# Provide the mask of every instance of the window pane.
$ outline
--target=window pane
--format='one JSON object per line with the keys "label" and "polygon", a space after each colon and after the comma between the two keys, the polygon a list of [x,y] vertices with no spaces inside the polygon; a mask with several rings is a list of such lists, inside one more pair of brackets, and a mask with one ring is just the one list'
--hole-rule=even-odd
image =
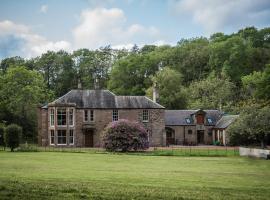
{"label": "window pane", "polygon": [[90,121],[92,121],[93,123],[94,119],[94,110],[90,110]]}
{"label": "window pane", "polygon": [[58,125],[62,125],[62,126],[66,125],[66,109],[57,109],[57,123]]}
{"label": "window pane", "polygon": [[143,110],[143,120],[144,122],[148,122],[149,120],[149,111],[147,110]]}
{"label": "window pane", "polygon": [[50,112],[50,126],[54,126],[54,109],[51,109]]}
{"label": "window pane", "polygon": [[113,110],[112,115],[112,121],[118,121],[118,110]]}
{"label": "window pane", "polygon": [[88,110],[84,110],[84,121],[88,121]]}
{"label": "window pane", "polygon": [[74,142],[74,135],[73,130],[70,130],[69,140],[69,144],[73,144]]}
{"label": "window pane", "polygon": [[50,144],[54,144],[54,130],[51,130],[50,133]]}
{"label": "window pane", "polygon": [[73,123],[74,119],[73,121],[74,116],[73,111],[75,110],[71,109],[69,111],[69,125],[73,126]]}
{"label": "window pane", "polygon": [[66,144],[66,130],[58,130],[57,132],[58,144]]}

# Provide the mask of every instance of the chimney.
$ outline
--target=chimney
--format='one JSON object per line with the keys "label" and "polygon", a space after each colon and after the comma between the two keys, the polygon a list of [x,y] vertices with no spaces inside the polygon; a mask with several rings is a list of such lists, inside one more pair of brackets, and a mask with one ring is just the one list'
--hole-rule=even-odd
{"label": "chimney", "polygon": [[78,80],[78,89],[82,89],[82,85],[80,80]]}
{"label": "chimney", "polygon": [[157,86],[156,80],[153,85],[153,100],[156,104],[158,101],[159,96]]}
{"label": "chimney", "polygon": [[97,78],[95,78],[94,84],[94,88],[95,90],[99,90],[100,89],[99,86],[99,79]]}

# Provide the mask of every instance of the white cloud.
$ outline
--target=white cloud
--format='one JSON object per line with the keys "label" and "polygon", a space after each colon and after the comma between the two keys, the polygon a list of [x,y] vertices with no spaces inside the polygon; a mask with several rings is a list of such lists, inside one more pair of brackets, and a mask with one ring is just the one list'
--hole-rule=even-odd
{"label": "white cloud", "polygon": [[[28,58],[32,57],[37,56],[49,50],[57,51],[62,49],[65,50],[70,51],[71,49],[71,45],[69,42],[65,41],[60,41],[52,42],[54,41],[49,41],[45,38],[37,34],[31,32],[30,28],[24,25],[14,23],[14,22],[6,20],[7,21],[0,21],[0,37],[3,38],[10,38],[10,36],[22,45],[19,46],[20,49],[14,49],[14,53],[15,52],[21,56],[27,57]],[[5,50],[4,48],[0,48],[1,54],[5,56]],[[14,41],[9,41],[10,43],[14,43]],[[16,56],[14,55],[9,55],[12,56]]]}
{"label": "white cloud", "polygon": [[80,22],[78,26],[74,28],[73,32],[74,40],[74,46],[77,48],[98,48],[101,46],[110,45],[115,46],[120,44],[122,46],[133,44],[153,43],[155,41],[159,39],[160,35],[159,30],[153,26],[147,27],[140,24],[135,24],[127,25],[127,20],[124,13],[121,9],[115,8],[108,9],[104,8],[96,8],[92,10],[85,10],[81,13],[79,22]]}
{"label": "white cloud", "polygon": [[228,29],[237,29],[241,28],[245,26],[251,26],[255,24],[265,23],[269,25],[270,13],[270,1],[268,0],[210,0],[173,0],[170,1],[172,9],[177,12],[180,17],[191,15],[194,22],[203,26],[208,34],[218,31],[222,31],[227,28]]}
{"label": "white cloud", "polygon": [[45,14],[46,12],[47,14],[48,9],[48,5],[42,5],[40,8],[40,12]]}

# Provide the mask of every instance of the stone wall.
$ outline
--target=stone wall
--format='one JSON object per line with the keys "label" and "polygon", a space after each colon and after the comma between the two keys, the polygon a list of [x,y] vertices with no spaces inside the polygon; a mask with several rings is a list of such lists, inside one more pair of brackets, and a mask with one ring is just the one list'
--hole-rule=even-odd
{"label": "stone wall", "polygon": [[[55,130],[55,136],[57,135],[57,129],[67,129],[67,146],[69,146],[68,142],[69,140],[69,129],[74,129],[74,146],[79,147],[83,147],[85,144],[85,127],[91,126],[94,131],[93,134],[93,143],[94,147],[98,147],[102,146],[102,140],[101,136],[104,129],[108,124],[112,122],[112,109],[94,109],[94,122],[84,122],[84,109],[75,109],[74,115],[74,127],[69,127],[69,124],[66,128],[64,127],[57,127],[56,120],[57,119],[56,110],[55,111],[55,126],[50,128],[49,119],[49,114],[48,109],[39,109],[38,112],[39,141],[39,145],[45,146],[49,145],[49,135],[50,130]],[[164,109],[149,109],[149,122],[142,122],[142,115],[143,109],[118,109],[119,115],[119,119],[127,119],[133,121],[137,121],[143,124],[149,133],[150,145],[153,146],[164,146],[166,142],[164,114]],[[55,137],[55,142],[57,140]]]}
{"label": "stone wall", "polygon": [[240,156],[247,156],[254,157],[263,158],[267,159],[270,154],[270,150],[261,149],[249,148],[239,147],[239,152]]}

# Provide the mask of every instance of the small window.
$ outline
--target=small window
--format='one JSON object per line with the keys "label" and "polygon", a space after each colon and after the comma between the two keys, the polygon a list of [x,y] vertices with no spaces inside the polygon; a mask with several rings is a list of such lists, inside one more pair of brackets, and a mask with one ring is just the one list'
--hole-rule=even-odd
{"label": "small window", "polygon": [[187,124],[191,124],[191,119],[189,118],[187,118],[185,119]]}
{"label": "small window", "polygon": [[72,126],[74,125],[74,109],[69,109],[69,125]]}
{"label": "small window", "polygon": [[50,145],[54,145],[55,143],[55,134],[54,130],[51,130],[50,133]]}
{"label": "small window", "polygon": [[70,131],[69,129],[69,144],[72,145],[74,144],[74,132],[72,128]]}
{"label": "small window", "polygon": [[112,115],[112,121],[118,121],[119,115],[118,117],[119,113],[118,115],[118,110],[113,110]]}
{"label": "small window", "polygon": [[84,110],[84,121],[87,122],[88,120],[88,110]]}
{"label": "small window", "polygon": [[213,120],[211,118],[207,118],[208,123],[211,124],[213,123]]}
{"label": "small window", "polygon": [[93,122],[94,120],[94,110],[90,110],[90,121]]}
{"label": "small window", "polygon": [[54,127],[54,109],[51,109],[50,112],[50,126],[53,127]]}
{"label": "small window", "polygon": [[148,122],[149,120],[149,111],[147,110],[143,110],[143,114],[142,112],[143,116],[142,114],[143,122]]}
{"label": "small window", "polygon": [[57,133],[57,137],[58,141],[57,141],[59,145],[65,145],[67,143],[66,136],[66,130],[58,130]]}
{"label": "small window", "polygon": [[66,124],[66,109],[57,109],[57,125],[61,126],[65,126]]}
{"label": "small window", "polygon": [[190,129],[188,130],[188,134],[192,134],[193,131]]}
{"label": "small window", "polygon": [[211,136],[212,136],[212,131],[208,131],[208,135]]}

